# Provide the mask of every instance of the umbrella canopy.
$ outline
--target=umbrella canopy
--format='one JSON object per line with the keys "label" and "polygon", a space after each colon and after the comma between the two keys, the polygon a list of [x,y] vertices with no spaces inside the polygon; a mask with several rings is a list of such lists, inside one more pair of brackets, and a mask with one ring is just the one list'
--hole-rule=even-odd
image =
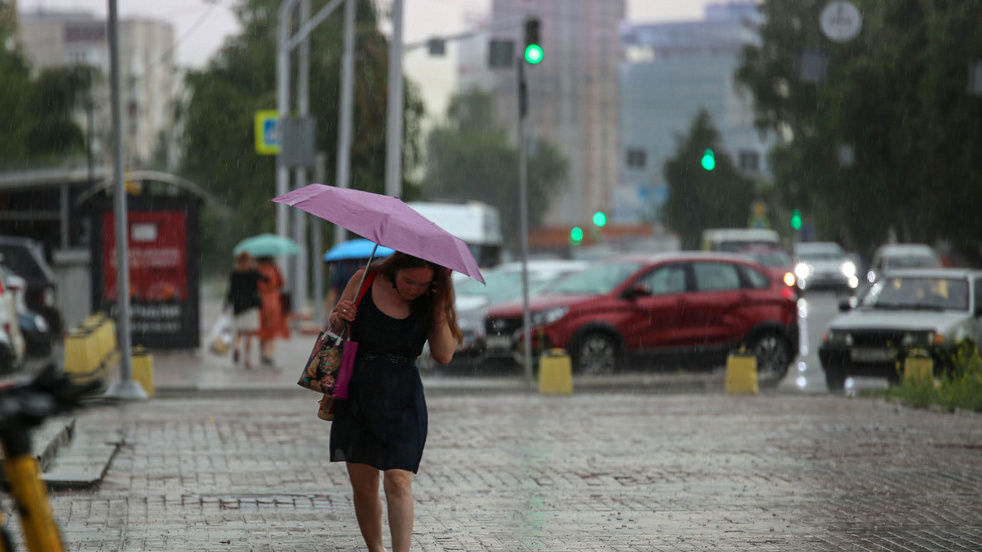
{"label": "umbrella canopy", "polygon": [[236,255],[243,251],[248,251],[253,257],[264,257],[286,255],[293,255],[298,253],[300,249],[296,242],[289,238],[267,233],[244,239],[237,244],[232,252]]}
{"label": "umbrella canopy", "polygon": [[353,189],[316,184],[310,184],[273,199],[272,201],[292,206],[340,226],[375,243],[440,265],[460,272],[484,282],[477,264],[466,244],[461,240],[426,218],[397,198]]}
{"label": "umbrella canopy", "polygon": [[368,240],[360,238],[345,241],[335,246],[325,253],[324,258],[325,261],[334,261],[360,259],[368,259],[372,254],[374,249],[374,257],[384,257],[392,254],[393,250],[387,247],[378,246],[376,250],[376,244]]}

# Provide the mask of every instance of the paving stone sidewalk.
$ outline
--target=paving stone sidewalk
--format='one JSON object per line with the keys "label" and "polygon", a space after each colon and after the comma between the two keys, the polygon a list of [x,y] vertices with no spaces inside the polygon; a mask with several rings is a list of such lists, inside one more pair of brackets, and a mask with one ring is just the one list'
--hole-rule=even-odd
{"label": "paving stone sidewalk", "polygon": [[[582,392],[562,398],[529,393],[429,393],[430,431],[421,471],[415,483],[416,515],[413,549],[424,551],[686,551],[690,550],[839,551],[982,551],[982,426],[978,415],[939,413],[905,408],[872,399],[770,392],[757,396],[729,396],[715,390],[698,393]],[[87,490],[55,490],[51,499],[71,551],[364,550],[354,517],[343,466],[327,462],[328,424],[314,418],[314,395],[213,397],[200,393],[191,398],[172,398],[90,409],[77,417],[76,439],[89,442],[111,437],[106,428],[118,428],[121,443],[99,485]]]}

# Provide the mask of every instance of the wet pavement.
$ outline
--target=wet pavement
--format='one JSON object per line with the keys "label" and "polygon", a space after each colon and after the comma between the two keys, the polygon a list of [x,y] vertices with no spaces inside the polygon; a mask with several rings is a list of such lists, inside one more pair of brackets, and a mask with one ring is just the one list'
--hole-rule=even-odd
{"label": "wet pavement", "polygon": [[[693,550],[872,551],[982,551],[982,418],[977,414],[915,410],[879,400],[796,390],[793,371],[782,383],[766,386],[758,396],[726,395],[721,372],[632,373],[593,379],[575,378],[573,396],[540,396],[532,384],[514,376],[424,374],[431,429],[415,489],[414,551],[684,551]],[[244,370],[210,353],[155,353],[153,362],[157,398],[143,402],[94,405],[71,418],[73,437],[54,457],[45,476],[53,482],[52,503],[69,551],[339,550],[365,550],[353,513],[344,467],[327,461],[329,424],[315,417],[317,395],[294,384],[313,338],[297,335],[276,350],[281,370]]]}

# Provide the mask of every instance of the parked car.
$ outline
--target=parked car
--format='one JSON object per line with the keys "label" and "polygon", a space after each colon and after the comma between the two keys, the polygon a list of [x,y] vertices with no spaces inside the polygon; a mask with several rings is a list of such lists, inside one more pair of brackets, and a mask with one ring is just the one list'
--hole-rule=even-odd
{"label": "parked car", "polygon": [[[473,279],[467,278],[455,283],[456,307],[458,319],[463,335],[463,341],[456,353],[478,358],[484,354],[485,329],[484,320],[490,305],[521,298],[522,294],[522,262],[511,262],[501,264],[482,273],[486,280],[484,285]],[[530,296],[534,296],[542,285],[570,273],[582,270],[590,264],[585,261],[554,259],[529,260],[527,266],[530,292]]]}
{"label": "parked car", "polygon": [[960,339],[969,338],[982,343],[982,273],[965,269],[911,269],[891,272],[877,280],[854,309],[847,300],[840,303],[840,310],[847,311],[832,320],[823,337],[819,350],[819,356],[830,390],[842,390],[847,376],[867,376],[884,377],[893,382],[898,381],[904,360],[913,348],[930,353],[938,373],[950,365],[950,354]]}
{"label": "parked car", "polygon": [[[795,291],[777,280],[761,265],[744,256],[724,253],[681,252],[647,256],[617,256],[568,276],[531,301],[531,339],[534,354],[548,348],[564,348],[571,354],[574,371],[581,373],[608,373],[618,368],[626,357],[652,354],[690,361],[707,360],[720,365],[728,353],[744,345],[755,353],[762,376],[782,377],[799,349]],[[520,356],[523,311],[521,302],[511,302],[491,307],[486,321],[487,349],[509,350]]]}
{"label": "parked car", "polygon": [[847,254],[837,242],[802,242],[795,245],[794,250],[795,264],[794,271],[797,278],[798,285],[801,290],[810,289],[827,288],[841,290],[855,290],[859,284],[859,278],[858,267],[855,259]]}
{"label": "parked car", "polygon": [[780,280],[786,285],[792,287],[796,286],[797,280],[794,270],[794,264],[792,258],[782,249],[772,246],[754,246],[743,249],[739,249],[738,253],[749,256],[769,270],[773,276]]}
{"label": "parked car", "polygon": [[879,247],[875,252],[867,276],[868,283],[872,284],[884,273],[892,270],[912,268],[933,268],[942,267],[941,257],[930,246],[923,244],[891,244]]}
{"label": "parked car", "polygon": [[25,300],[28,309],[32,310],[44,317],[50,330],[56,335],[61,335],[63,327],[62,317],[57,305],[56,284],[54,274],[45,260],[42,247],[35,241],[28,238],[8,236],[0,236],[0,262],[15,274],[21,276],[26,281]]}
{"label": "parked car", "polygon": [[25,300],[26,281],[18,275],[11,275],[8,279],[10,290],[14,293],[18,320],[18,325],[24,340],[26,353],[28,357],[44,356],[50,354],[58,337],[53,334],[44,317],[27,307]]}
{"label": "parked car", "polygon": [[9,285],[14,275],[8,270],[0,266],[0,372],[7,373],[18,370],[23,364],[26,352],[26,345],[18,324],[17,299],[15,290]]}

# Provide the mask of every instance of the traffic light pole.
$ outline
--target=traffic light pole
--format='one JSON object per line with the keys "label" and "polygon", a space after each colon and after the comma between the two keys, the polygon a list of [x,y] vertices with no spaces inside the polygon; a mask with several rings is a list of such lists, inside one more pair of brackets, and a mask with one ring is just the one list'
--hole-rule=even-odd
{"label": "traffic light pole", "polygon": [[525,375],[528,382],[532,383],[532,363],[531,320],[529,304],[528,267],[528,213],[527,158],[527,117],[528,107],[527,86],[524,67],[525,63],[524,56],[518,56],[517,61],[519,116],[519,189],[522,278],[524,359]]}

